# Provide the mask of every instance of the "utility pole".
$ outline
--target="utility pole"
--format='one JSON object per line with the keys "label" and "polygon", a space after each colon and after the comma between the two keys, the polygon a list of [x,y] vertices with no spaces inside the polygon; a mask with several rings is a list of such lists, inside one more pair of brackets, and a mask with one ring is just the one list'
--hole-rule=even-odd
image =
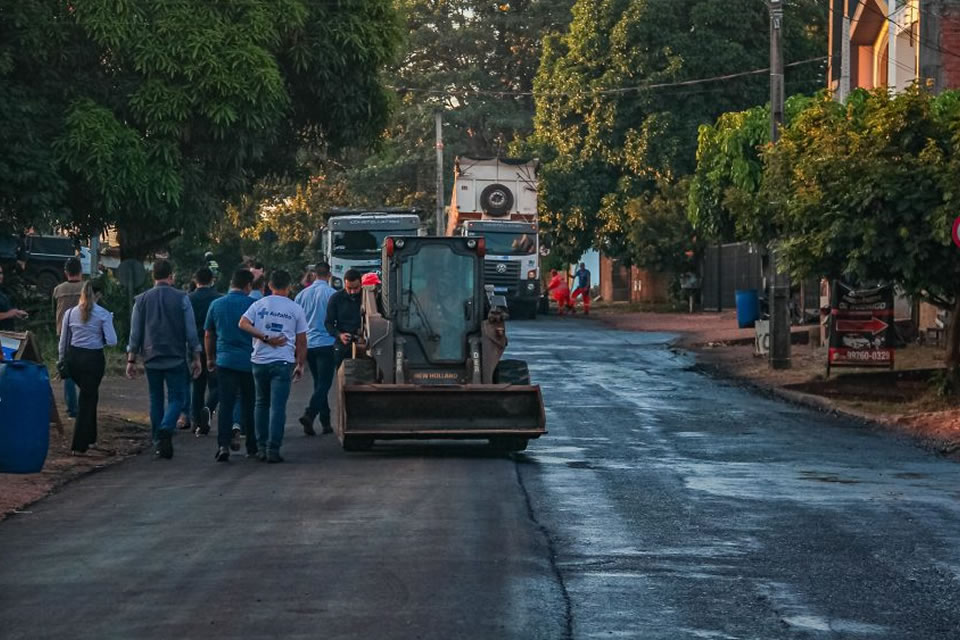
{"label": "utility pole", "polygon": [[445,231],[444,198],[443,189],[443,151],[442,128],[442,112],[438,109],[435,113],[436,155],[436,234],[440,236],[444,235]]}
{"label": "utility pole", "polygon": [[[851,58],[850,39],[851,23],[849,13],[849,2],[843,2],[842,12],[841,45],[841,67],[838,91],[837,90],[836,98],[839,102],[844,103],[849,95],[851,88]],[[836,9],[833,14],[836,15]]]}
{"label": "utility pole", "polygon": [[[771,248],[769,279],[770,288],[769,305],[771,311],[769,364],[774,369],[786,369],[791,367],[791,336],[789,312],[790,286],[789,277],[779,272],[776,249]],[[784,121],[784,103],[785,99],[784,86],[783,59],[781,43],[783,16],[783,0],[769,0],[770,22],[770,68],[771,140],[774,145],[779,142],[781,129]]]}
{"label": "utility pole", "polygon": [[97,278],[99,275],[100,251],[100,231],[98,227],[91,235],[90,242],[90,248],[91,258],[90,262],[91,266],[91,271],[90,278]]}

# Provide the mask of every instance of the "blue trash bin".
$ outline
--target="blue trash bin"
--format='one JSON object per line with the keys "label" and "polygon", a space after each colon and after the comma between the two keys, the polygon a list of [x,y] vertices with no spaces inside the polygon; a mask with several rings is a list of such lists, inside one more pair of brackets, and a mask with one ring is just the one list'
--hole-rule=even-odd
{"label": "blue trash bin", "polygon": [[19,360],[15,361],[0,361],[0,473],[35,473],[41,471],[48,453],[51,394],[49,377],[45,365]]}
{"label": "blue trash bin", "polygon": [[759,317],[759,295],[758,290],[753,289],[735,291],[737,318],[739,328],[746,328],[753,327],[756,321]]}

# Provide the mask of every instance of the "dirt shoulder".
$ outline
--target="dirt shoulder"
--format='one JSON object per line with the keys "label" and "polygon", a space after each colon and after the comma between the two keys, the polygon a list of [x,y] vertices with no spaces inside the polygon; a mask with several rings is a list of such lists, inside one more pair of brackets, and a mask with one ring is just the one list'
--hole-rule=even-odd
{"label": "dirt shoulder", "polygon": [[[960,452],[960,404],[957,399],[938,396],[930,379],[944,368],[944,349],[932,346],[910,345],[896,352],[895,370],[835,370],[826,378],[826,349],[806,342],[809,327],[795,328],[791,370],[774,371],[770,369],[765,358],[754,356],[753,329],[738,329],[734,312],[694,314],[610,311],[601,308],[591,316],[606,325],[623,330],[665,332],[677,335],[676,345],[696,353],[699,367],[706,373],[732,379],[791,401],[819,409],[877,423],[916,439],[926,446],[946,454]],[[796,344],[802,336],[804,344]]]}
{"label": "dirt shoulder", "polygon": [[98,444],[106,453],[91,451],[81,456],[72,456],[70,448],[73,432],[73,421],[66,418],[65,407],[62,402],[61,384],[55,383],[54,388],[61,414],[64,418],[64,437],[51,427],[48,456],[41,472],[33,474],[0,474],[0,520],[17,513],[29,510],[29,505],[56,490],[67,482],[121,461],[142,451],[149,442],[149,426],[144,410],[144,393],[137,394],[138,386],[121,378],[105,378],[101,390],[101,410],[98,422]]}

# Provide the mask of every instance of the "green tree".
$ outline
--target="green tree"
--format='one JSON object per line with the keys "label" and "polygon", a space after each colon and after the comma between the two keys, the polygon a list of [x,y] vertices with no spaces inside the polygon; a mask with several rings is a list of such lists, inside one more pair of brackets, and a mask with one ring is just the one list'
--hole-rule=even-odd
{"label": "green tree", "polygon": [[[767,106],[722,114],[714,124],[701,125],[699,129],[696,168],[690,187],[688,213],[695,230],[707,240],[722,242],[745,240],[765,244],[776,238],[766,208],[761,206],[757,197],[763,179],[764,167],[761,155],[765,146],[770,144],[770,110]],[[812,98],[798,94],[786,100],[785,113],[787,122],[811,104]]]}
{"label": "green tree", "polygon": [[674,184],[659,184],[657,189],[627,202],[624,211],[627,222],[627,245],[631,262],[642,268],[657,272],[680,274],[694,269],[693,256],[697,254],[697,243],[687,213],[689,178]]}
{"label": "green tree", "polygon": [[758,199],[764,203],[787,267],[796,278],[817,275],[867,281],[897,282],[907,293],[953,311],[948,361],[953,369],[960,363],[960,332],[956,321],[960,314],[960,251],[951,243],[950,230],[960,204],[960,92],[951,92],[934,97],[918,86],[892,97],[886,90],[855,92],[844,106],[822,96],[794,119],[778,145],[764,151],[765,172]]}
{"label": "green tree", "polygon": [[340,160],[346,169],[340,174],[346,181],[352,204],[360,206],[391,205],[417,207],[429,213],[435,209],[435,181],[434,112],[443,113],[445,178],[447,191],[452,181],[452,163],[455,155],[505,155],[510,142],[533,131],[534,102],[530,93],[539,63],[540,42],[546,34],[566,28],[573,0],[517,0],[498,2],[471,0],[401,0],[396,4],[406,21],[408,37],[400,62],[390,71],[391,84],[397,88],[396,109],[378,147],[373,153],[352,152]]}
{"label": "green tree", "polygon": [[[224,203],[246,192],[259,177],[293,171],[302,150],[326,153],[375,138],[386,123],[389,100],[378,73],[394,59],[401,31],[392,3],[385,0],[345,0],[336,3],[301,0],[245,0],[225,3],[206,0],[91,0],[81,3],[1,1],[0,14],[6,38],[0,56],[0,113],[24,123],[25,132],[6,133],[3,142],[26,150],[1,167],[0,183],[13,176],[3,192],[0,206],[25,223],[39,216],[28,204],[39,201],[48,222],[88,232],[112,224],[118,228],[124,254],[138,256],[180,234],[202,233],[222,213]],[[27,186],[31,169],[44,164],[41,187]]]}
{"label": "green tree", "polygon": [[[626,256],[624,205],[632,199],[655,192],[660,184],[673,184],[695,170],[698,126],[714,122],[720,114],[763,102],[768,92],[768,79],[761,73],[690,86],[656,86],[765,68],[768,61],[768,13],[765,3],[740,0],[578,0],[569,32],[546,41],[536,82],[537,106],[533,142],[545,163],[541,176],[542,220],[556,237],[555,248],[571,258],[591,246]],[[783,48],[788,62],[816,58],[825,50],[825,9],[818,0],[798,0],[787,7]],[[811,64],[789,69],[788,90],[823,83],[823,64]]]}

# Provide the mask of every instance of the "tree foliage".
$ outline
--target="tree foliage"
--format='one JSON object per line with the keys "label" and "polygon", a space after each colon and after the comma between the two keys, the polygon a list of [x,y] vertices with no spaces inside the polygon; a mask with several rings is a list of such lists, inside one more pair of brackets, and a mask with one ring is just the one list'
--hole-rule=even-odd
{"label": "tree foliage", "polygon": [[[701,129],[700,161],[690,198],[695,220],[722,219],[732,223],[741,239],[776,243],[783,266],[797,279],[818,276],[858,282],[894,282],[910,295],[954,310],[948,359],[953,367],[960,363],[960,252],[950,239],[952,224],[960,208],[960,92],[947,92],[935,97],[918,85],[893,96],[884,89],[854,92],[843,105],[824,95],[799,103],[777,146],[758,144],[759,109],[724,115],[714,127]],[[750,168],[738,173],[734,166]]]}
{"label": "tree foliage", "polygon": [[[647,199],[662,185],[671,185],[695,170],[698,125],[712,123],[720,114],[762,102],[768,90],[767,78],[761,73],[693,86],[651,87],[767,67],[768,13],[765,3],[742,0],[578,0],[568,33],[546,40],[536,84],[537,110],[533,143],[546,162],[541,175],[542,220],[556,235],[555,249],[572,258],[592,245],[618,255],[627,255],[625,206],[635,198]],[[825,11],[817,0],[799,0],[787,6],[784,49],[788,62],[820,57],[825,49]],[[822,83],[823,65],[812,64],[789,70],[788,88]]]}
{"label": "tree foliage", "polygon": [[380,81],[379,70],[392,61],[400,38],[399,23],[389,0],[345,0],[335,3],[302,0],[245,0],[234,2],[203,0],[88,0],[78,3],[46,2],[24,3],[2,0],[0,11],[0,114],[23,125],[21,129],[1,133],[3,146],[17,151],[0,164],[0,211],[20,223],[34,223],[42,213],[49,222],[86,232],[116,224],[129,254],[142,254],[156,243],[185,232],[205,229],[223,210],[224,202],[246,191],[258,177],[294,170],[301,149],[329,151],[369,141],[384,128],[388,111],[388,95]]}
{"label": "tree foliage", "polygon": [[892,97],[885,90],[855,92],[844,106],[823,96],[798,115],[777,146],[764,151],[765,174],[759,197],[767,206],[787,265],[796,276],[821,275],[897,282],[911,294],[923,296],[941,305],[951,304],[960,292],[960,253],[950,240],[950,231],[960,201],[957,133],[960,122],[960,93],[951,92],[935,97],[918,86]]}
{"label": "tree foliage", "polygon": [[373,153],[354,152],[342,158],[343,170],[331,169],[326,178],[343,181],[351,204],[358,206],[390,205],[416,207],[432,213],[435,207],[435,111],[443,113],[445,182],[448,191],[452,180],[452,159],[459,154],[485,156],[506,154],[510,141],[529,134],[533,125],[534,103],[530,93],[539,63],[540,42],[546,34],[566,28],[573,0],[513,0],[509,2],[491,2],[475,0],[400,0],[397,5],[406,22],[408,36],[402,57],[390,74],[390,83],[397,88],[396,109],[377,149]]}
{"label": "tree foliage", "polygon": [[[688,210],[691,223],[695,229],[706,241],[731,242],[737,239],[765,243],[773,237],[766,208],[758,206],[757,194],[762,184],[764,167],[761,155],[765,146],[770,144],[770,110],[769,105],[722,114],[714,124],[701,125],[699,129],[696,167],[690,189]],[[811,103],[812,98],[797,94],[786,101],[785,112],[787,123]]]}

